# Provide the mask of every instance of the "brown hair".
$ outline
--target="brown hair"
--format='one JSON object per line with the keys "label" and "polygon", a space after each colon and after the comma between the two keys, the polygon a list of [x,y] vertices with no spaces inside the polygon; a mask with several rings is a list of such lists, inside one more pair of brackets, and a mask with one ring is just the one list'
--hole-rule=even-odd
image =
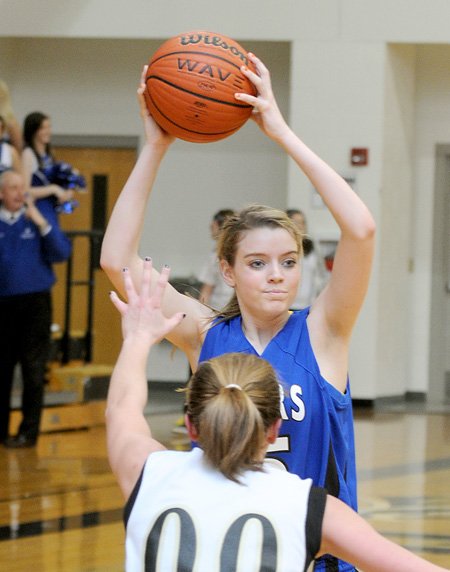
{"label": "brown hair", "polygon": [[231,209],[225,208],[218,211],[214,214],[213,219],[217,224],[219,229],[221,229],[223,225],[227,218],[234,215],[235,211]]}
{"label": "brown hair", "polygon": [[[284,211],[267,206],[261,205],[250,205],[234,215],[227,218],[223,225],[217,244],[217,253],[219,260],[225,260],[230,266],[234,265],[238,244],[243,237],[244,233],[251,230],[259,228],[267,227],[275,229],[280,228],[286,230],[296,242],[299,256],[303,256],[302,237],[297,226],[288,216]],[[228,304],[216,314],[225,319],[230,319],[240,314],[240,310],[237,298],[234,293]]]}
{"label": "brown hair", "polygon": [[[43,159],[39,154],[35,146],[35,138],[36,134],[41,128],[44,121],[49,120],[49,116],[41,112],[38,111],[30,113],[25,117],[23,127],[23,134],[25,146],[30,148],[33,152],[37,160],[39,166],[42,168]],[[50,143],[45,143],[45,153],[54,159],[52,152]]]}
{"label": "brown hair", "polygon": [[263,448],[267,445],[266,436],[267,429],[280,417],[280,388],[273,368],[266,360],[250,354],[229,353],[202,363],[192,376],[185,391],[187,392],[187,413],[198,434],[198,442],[204,452],[206,459],[226,477],[237,482],[239,474],[245,470],[261,470],[261,455]]}

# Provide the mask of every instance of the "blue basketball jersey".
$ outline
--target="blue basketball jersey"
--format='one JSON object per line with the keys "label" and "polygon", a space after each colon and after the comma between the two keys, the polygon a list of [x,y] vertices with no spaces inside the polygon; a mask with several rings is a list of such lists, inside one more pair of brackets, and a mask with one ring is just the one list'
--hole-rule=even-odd
{"label": "blue basketball jersey", "polygon": [[[281,464],[290,472],[298,475],[302,478],[311,478],[315,485],[325,487],[329,492],[357,511],[356,473],[352,405],[349,384],[344,395],[322,377],[311,346],[306,320],[309,313],[309,308],[292,313],[284,327],[270,342],[260,356],[265,359],[274,367],[281,384],[281,406],[282,424],[278,439],[268,450],[268,457]],[[200,355],[200,362],[231,352],[238,352],[259,355],[243,334],[241,316],[217,323],[208,330]],[[316,570],[352,571],[354,567],[342,562],[337,563],[336,559],[326,557],[316,564]]]}

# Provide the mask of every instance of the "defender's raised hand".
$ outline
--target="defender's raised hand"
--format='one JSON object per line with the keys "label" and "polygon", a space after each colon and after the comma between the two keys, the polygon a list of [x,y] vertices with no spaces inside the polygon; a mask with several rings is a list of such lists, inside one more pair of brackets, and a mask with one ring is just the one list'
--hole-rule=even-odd
{"label": "defender's raised hand", "polygon": [[126,267],[123,271],[124,286],[128,303],[121,300],[115,292],[111,292],[111,300],[122,316],[122,331],[124,340],[131,340],[151,345],[158,342],[182,321],[185,315],[180,312],[167,319],[160,308],[170,272],[169,267],[165,266],[159,276],[153,291],[151,289],[152,263],[150,258],[144,260],[141,290],[139,294],[136,290],[129,271]]}

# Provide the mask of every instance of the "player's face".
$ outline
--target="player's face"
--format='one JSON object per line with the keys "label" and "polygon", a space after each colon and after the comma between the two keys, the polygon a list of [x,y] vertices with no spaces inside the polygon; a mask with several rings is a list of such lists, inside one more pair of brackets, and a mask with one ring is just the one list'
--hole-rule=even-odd
{"label": "player's face", "polygon": [[3,186],[0,190],[0,199],[4,207],[11,212],[16,212],[23,207],[25,200],[25,192],[22,179],[20,175],[12,172],[8,172],[3,175]]}
{"label": "player's face", "polygon": [[300,277],[299,256],[296,241],[286,230],[279,228],[262,227],[245,233],[238,246],[233,267],[224,265],[225,276],[229,284],[234,287],[241,308],[260,318],[263,314],[271,315],[278,314],[289,309],[296,295]]}

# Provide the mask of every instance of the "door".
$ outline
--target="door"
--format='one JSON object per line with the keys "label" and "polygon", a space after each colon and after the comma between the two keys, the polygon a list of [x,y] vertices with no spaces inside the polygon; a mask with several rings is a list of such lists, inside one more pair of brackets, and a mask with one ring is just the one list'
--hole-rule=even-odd
{"label": "door", "polygon": [[[86,192],[76,194],[75,199],[80,203],[72,214],[60,214],[61,227],[66,231],[83,231],[95,229],[104,230],[116,200],[130,173],[136,160],[136,150],[127,148],[80,147],[56,146],[52,149],[57,160],[67,162],[79,170],[86,180],[87,186]],[[95,267],[93,280],[92,357],[92,364],[114,364],[121,344],[121,333],[119,316],[109,299],[108,293],[111,289],[111,284],[100,267]],[[89,287],[81,284],[71,287],[70,335],[72,339],[82,338],[87,332]],[[67,263],[56,265],[57,283],[53,290],[53,322],[65,330],[65,304],[67,293],[66,281]],[[90,253],[89,238],[76,236],[73,240],[73,281],[84,282],[89,279],[89,257]]]}
{"label": "door", "polygon": [[443,190],[444,194],[445,214],[443,244],[443,259],[445,271],[445,277],[444,312],[444,349],[444,366],[445,383],[444,396],[446,401],[450,403],[450,153],[446,158],[446,176]]}
{"label": "door", "polygon": [[445,402],[450,402],[450,265],[450,145],[439,145],[437,150],[436,163],[436,178],[433,229],[433,248],[430,325],[430,343],[429,370],[430,374],[429,401],[441,404]]}

